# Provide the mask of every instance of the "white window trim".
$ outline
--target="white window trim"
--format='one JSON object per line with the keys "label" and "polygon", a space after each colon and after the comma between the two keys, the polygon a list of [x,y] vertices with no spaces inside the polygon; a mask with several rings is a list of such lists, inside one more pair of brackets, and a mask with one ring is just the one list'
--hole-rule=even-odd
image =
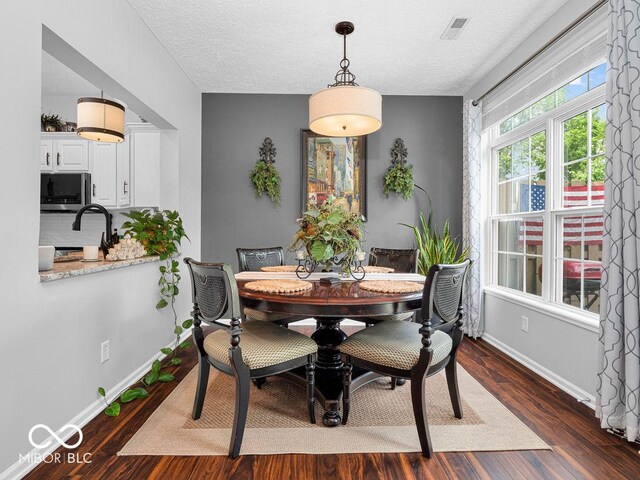
{"label": "white window trim", "polygon": [[[558,246],[543,249],[543,264],[553,266],[543,269],[542,288],[542,295],[539,296],[497,285],[497,255],[493,255],[497,248],[494,244],[496,220],[505,220],[533,216],[542,217],[544,222],[543,246],[551,246],[555,234],[556,241],[560,241],[556,233],[560,227],[556,224],[567,214],[574,216],[602,212],[602,205],[573,208],[562,208],[562,165],[546,166],[546,182],[552,192],[547,192],[544,211],[501,214],[493,213],[497,195],[497,182],[493,183],[493,179],[497,178],[497,150],[545,129],[547,138],[547,158],[562,158],[562,142],[555,139],[562,138],[562,122],[576,115],[605,102],[605,84],[583,94],[503,135],[499,135],[499,122],[493,124],[483,132],[485,158],[490,159],[490,168],[485,182],[486,190],[489,194],[485,200],[485,240],[484,255],[488,260],[484,276],[484,293],[501,298],[594,332],[598,331],[599,315],[554,300],[558,295],[557,267],[556,254]],[[556,149],[553,153],[550,148]]]}

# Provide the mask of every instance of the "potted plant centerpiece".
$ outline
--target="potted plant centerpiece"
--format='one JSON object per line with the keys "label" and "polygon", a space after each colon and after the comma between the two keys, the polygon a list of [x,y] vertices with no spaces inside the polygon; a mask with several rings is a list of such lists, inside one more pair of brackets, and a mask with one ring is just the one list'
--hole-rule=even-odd
{"label": "potted plant centerpiece", "polygon": [[300,249],[296,254],[299,261],[305,260],[305,270],[309,273],[319,267],[324,271],[331,271],[333,265],[340,266],[344,274],[353,274],[355,270],[362,268],[360,263],[364,258],[362,248],[364,217],[358,214],[349,212],[346,202],[331,195],[321,206],[312,205],[297,221],[300,227],[288,249],[292,251]]}

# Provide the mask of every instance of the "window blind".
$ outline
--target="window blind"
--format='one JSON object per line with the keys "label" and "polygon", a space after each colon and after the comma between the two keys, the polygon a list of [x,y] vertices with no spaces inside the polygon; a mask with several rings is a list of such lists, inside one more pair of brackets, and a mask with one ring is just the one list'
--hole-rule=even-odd
{"label": "window blind", "polygon": [[506,82],[483,99],[483,125],[487,128],[513,114],[570,81],[605,59],[607,42],[606,25],[606,4],[596,11],[583,22],[533,60]]}

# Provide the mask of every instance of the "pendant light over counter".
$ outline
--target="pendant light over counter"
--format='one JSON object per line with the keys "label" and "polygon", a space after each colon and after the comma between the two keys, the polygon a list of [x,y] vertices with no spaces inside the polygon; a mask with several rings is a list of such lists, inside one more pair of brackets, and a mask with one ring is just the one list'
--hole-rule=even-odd
{"label": "pendant light over counter", "polygon": [[93,97],[87,97],[79,98],[77,104],[77,131],[78,135],[89,140],[114,143],[124,141],[125,119],[125,107],[115,101],[104,99],[102,94],[101,98]]}
{"label": "pendant light over counter", "polygon": [[381,129],[382,97],[378,91],[368,88],[359,86],[355,81],[355,75],[349,71],[350,62],[346,54],[346,37],[354,31],[354,26],[352,22],[343,21],[336,25],[335,30],[338,34],[343,36],[343,58],[340,63],[341,68],[334,77],[335,83],[311,96],[309,100],[309,128],[314,132],[320,135],[341,137],[365,135]]}

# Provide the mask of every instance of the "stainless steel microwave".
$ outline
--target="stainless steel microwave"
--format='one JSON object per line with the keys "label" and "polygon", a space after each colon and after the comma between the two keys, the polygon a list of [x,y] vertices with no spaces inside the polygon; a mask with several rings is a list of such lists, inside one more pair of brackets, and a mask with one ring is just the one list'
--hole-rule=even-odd
{"label": "stainless steel microwave", "polygon": [[88,173],[41,173],[41,198],[40,203],[41,207],[41,211],[74,211],[91,202],[91,175]]}

